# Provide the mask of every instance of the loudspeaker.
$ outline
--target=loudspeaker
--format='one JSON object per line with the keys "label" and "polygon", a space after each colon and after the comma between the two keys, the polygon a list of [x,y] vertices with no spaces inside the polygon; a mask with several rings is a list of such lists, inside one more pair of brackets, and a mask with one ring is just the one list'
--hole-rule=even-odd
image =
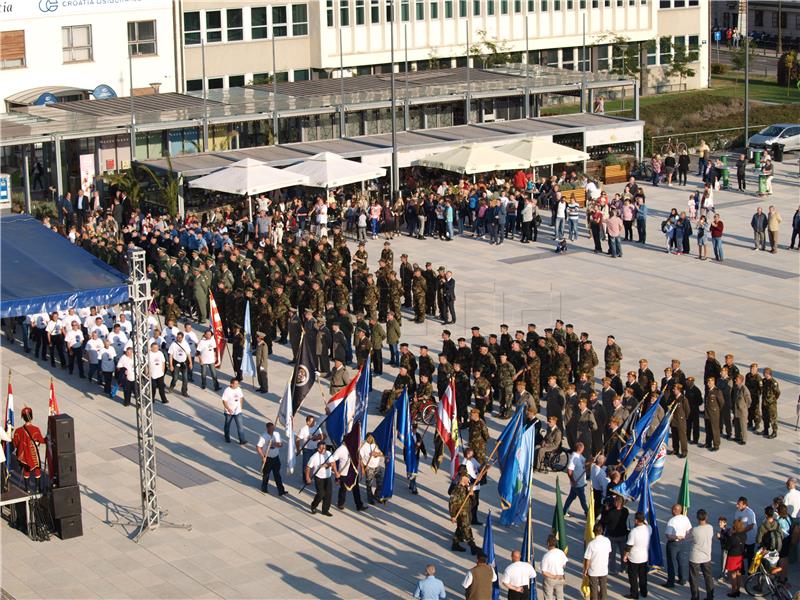
{"label": "loudspeaker", "polygon": [[80,514],[72,516],[66,517],[55,520],[56,535],[63,540],[79,537],[83,535],[82,526],[82,518]]}
{"label": "loudspeaker", "polygon": [[54,455],[53,459],[54,467],[55,487],[61,487],[76,486],[78,482],[77,480],[76,457],[75,453],[62,453]]}
{"label": "loudspeaker", "polygon": [[63,453],[75,453],[74,428],[74,423],[72,418],[67,414],[61,414],[59,415],[53,415],[48,418],[48,434],[51,440],[53,448],[53,452],[56,456]]}
{"label": "loudspeaker", "polygon": [[81,511],[79,487],[77,485],[71,486],[53,488],[51,492],[51,502],[53,518],[58,519],[71,516],[80,515]]}

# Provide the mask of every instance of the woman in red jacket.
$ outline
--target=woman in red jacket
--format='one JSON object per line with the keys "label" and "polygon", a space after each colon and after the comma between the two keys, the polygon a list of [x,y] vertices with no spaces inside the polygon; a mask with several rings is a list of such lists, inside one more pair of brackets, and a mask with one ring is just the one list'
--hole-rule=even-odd
{"label": "woman in red jacket", "polygon": [[710,229],[711,236],[715,259],[721,263],[724,259],[722,239],[724,225],[719,214],[715,212]]}

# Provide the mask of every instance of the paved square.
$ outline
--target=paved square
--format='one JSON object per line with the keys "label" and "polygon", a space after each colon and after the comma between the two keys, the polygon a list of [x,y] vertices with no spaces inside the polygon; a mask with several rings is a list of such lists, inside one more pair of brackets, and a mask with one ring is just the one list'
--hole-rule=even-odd
{"label": "paved square", "polygon": [[[35,363],[17,347],[9,350],[3,338],[1,390],[11,369],[17,412],[26,404],[34,407],[37,425],[44,426],[50,373],[54,375],[61,410],[75,417],[84,537],[38,544],[2,524],[2,589],[15,598],[409,598],[426,563],[434,561],[451,597],[461,597],[460,583],[472,557],[449,551],[451,527],[446,510],[446,475],[423,464],[419,478],[420,496],[410,496],[399,464],[395,498],[388,505],[357,514],[351,506],[327,520],[308,513],[309,492],[298,495],[299,475],[290,478],[291,494],[281,499],[259,493],[258,458],[253,448],[265,420],[275,418],[279,396],[290,373],[286,347],[278,346],[270,366],[270,394],[264,398],[245,385],[248,447],[224,444],[219,396],[191,385],[189,400],[172,394],[169,406],[157,405],[156,435],[163,464],[190,485],[175,485],[160,477],[159,498],[169,521],[192,524],[191,531],[164,528],[146,535],[138,545],[128,539],[134,528],[112,527],[110,521],[131,519],[140,510],[138,466],[127,457],[136,439],[134,410],[102,396],[94,385]],[[647,357],[657,377],[673,357],[681,358],[687,375],[702,376],[706,350],[732,354],[744,372],[752,361],[773,368],[781,387],[778,440],[750,435],[747,447],[725,441],[716,455],[690,446],[692,509],[707,508],[714,524],[718,515],[732,516],[734,499],[744,493],[761,521],[762,508],[784,489],[785,476],[798,473],[798,436],[794,427],[800,378],[799,253],[787,251],[792,216],[800,201],[796,159],[777,167],[774,203],[783,217],[778,254],[752,251],[750,218],[756,207],[769,202],[733,191],[717,193],[716,205],[725,223],[725,263],[701,262],[694,256],[667,256],[659,226],[671,206],[683,211],[690,188],[645,187],[651,212],[647,246],[626,243],[622,260],[594,255],[585,233],[566,255],[554,255],[548,226],[534,245],[509,241],[498,247],[464,237],[451,243],[400,238],[392,242],[396,257],[407,251],[413,261],[447,265],[457,280],[458,325],[450,326],[455,336],[466,335],[476,323],[487,335],[505,321],[514,330],[534,321],[541,331],[558,317],[593,335],[596,345],[613,332],[624,351],[623,370],[635,369],[638,358]],[[534,497],[536,556],[541,557],[552,516],[556,475],[536,475]],[[662,479],[652,487],[662,533],[670,505],[676,499],[683,462],[669,457]],[[567,598],[579,598],[583,517],[567,521],[570,538]],[[415,352],[423,342],[439,350],[440,322],[416,325],[405,318],[402,335]],[[495,528],[499,569],[506,567],[510,550],[520,547],[522,529]],[[481,511],[498,509],[496,469],[481,494]],[[689,598],[688,588],[664,589],[658,575],[651,577],[653,598]],[[380,421],[375,409],[381,390],[392,382],[396,370],[387,367],[372,396],[371,429]],[[609,585],[614,599],[627,593],[627,581],[612,575]],[[302,412],[323,410],[319,393],[308,396]],[[376,264],[382,242],[369,242],[370,264]],[[502,427],[491,417],[488,424],[494,440]],[[211,482],[192,483],[203,473]],[[482,528],[475,530],[476,542],[482,540]]]}

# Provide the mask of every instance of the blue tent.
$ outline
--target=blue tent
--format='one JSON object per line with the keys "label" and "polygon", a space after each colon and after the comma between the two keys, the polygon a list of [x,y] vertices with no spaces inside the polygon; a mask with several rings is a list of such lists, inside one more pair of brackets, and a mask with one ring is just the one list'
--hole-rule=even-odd
{"label": "blue tent", "polygon": [[129,296],[126,276],[56,233],[43,226],[41,222],[28,215],[11,215],[0,218],[0,317],[4,318],[57,310],[107,304],[114,304],[127,301]]}

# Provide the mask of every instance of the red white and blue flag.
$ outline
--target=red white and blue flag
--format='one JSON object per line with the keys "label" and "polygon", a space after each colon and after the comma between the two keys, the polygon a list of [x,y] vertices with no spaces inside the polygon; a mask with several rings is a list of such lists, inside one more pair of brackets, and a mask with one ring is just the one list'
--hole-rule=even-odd
{"label": "red white and blue flag", "polygon": [[328,416],[325,421],[326,431],[333,444],[337,446],[342,443],[346,435],[351,432],[355,423],[360,423],[360,431],[365,433],[367,425],[367,411],[369,395],[369,384],[371,364],[369,357],[362,365],[349,384],[340,390],[329,399],[326,405],[326,412]]}
{"label": "red white and blue flag", "polygon": [[441,398],[437,410],[437,431],[442,440],[444,445],[448,448],[450,456],[450,477],[453,478],[458,471],[460,460],[458,450],[460,443],[457,408],[455,392],[455,384],[452,378]]}
{"label": "red white and blue flag", "polygon": [[209,304],[210,308],[211,326],[217,346],[218,355],[217,359],[220,363],[223,356],[226,340],[224,334],[223,327],[216,302],[212,293],[210,293]]}

